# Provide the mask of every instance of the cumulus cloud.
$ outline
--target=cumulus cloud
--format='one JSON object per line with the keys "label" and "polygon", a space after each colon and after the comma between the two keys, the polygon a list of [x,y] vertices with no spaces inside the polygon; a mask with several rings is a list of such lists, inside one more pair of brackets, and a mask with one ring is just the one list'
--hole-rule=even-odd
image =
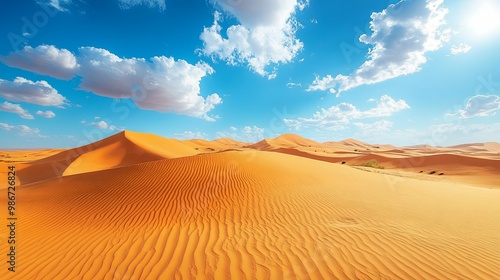
{"label": "cumulus cloud", "polygon": [[12,67],[14,67],[65,80],[69,80],[74,76],[78,66],[76,58],[71,52],[65,49],[59,49],[52,45],[41,45],[33,49],[31,46],[26,46],[21,50],[15,52],[11,52],[8,56],[0,57],[0,61]]}
{"label": "cumulus cloud", "polygon": [[21,77],[17,77],[12,81],[0,79],[0,97],[10,101],[31,103],[44,106],[61,106],[66,103],[66,98],[58,93],[50,84],[43,80],[34,82]]}
{"label": "cumulus cloud", "polygon": [[119,4],[120,8],[124,9],[128,9],[134,6],[138,5],[142,5],[147,6],[150,8],[157,8],[161,11],[164,11],[166,7],[165,0],[119,0]]}
{"label": "cumulus cloud", "polygon": [[172,57],[156,56],[148,60],[141,58],[121,58],[106,50],[92,47],[81,47],[79,61],[81,68],[78,74],[82,78],[80,88],[96,94],[113,98],[131,98],[139,108],[150,110],[154,110],[162,112],[171,112],[204,118],[210,121],[215,120],[206,114],[223,100],[215,93],[204,98],[200,95],[200,82],[203,77],[213,73],[213,69],[208,64],[200,62],[194,66],[183,60],[176,60]]}
{"label": "cumulus cloud", "polygon": [[24,109],[18,104],[8,103],[10,102],[5,101],[4,103],[0,104],[0,111],[2,111],[16,114],[20,116],[21,118],[26,119],[34,119],[33,115],[31,115],[28,111]]}
{"label": "cumulus cloud", "polygon": [[466,53],[471,50],[472,47],[470,45],[463,43],[461,43],[457,45],[453,45],[450,50],[451,54],[456,55],[462,53]]}
{"label": "cumulus cloud", "polygon": [[[225,12],[235,17],[240,24],[230,26],[223,33],[221,24],[222,16],[219,12],[214,12],[214,24],[210,27],[205,27],[200,37],[204,45],[201,54],[222,60],[231,65],[244,64],[261,76],[266,76],[270,79],[277,77],[275,68],[269,72],[268,68],[272,65],[283,64],[291,62],[303,47],[303,43],[296,37],[296,31],[299,25],[294,16],[296,10],[302,10],[308,2],[296,0],[263,0],[245,1],[223,0],[211,0]],[[222,37],[225,32],[227,38]]]}
{"label": "cumulus cloud", "polygon": [[227,130],[215,133],[218,138],[230,138],[238,141],[247,142],[256,142],[261,140],[265,138],[264,135],[264,129],[254,125],[252,126],[246,126],[242,128],[231,127]]}
{"label": "cumulus cloud", "polygon": [[45,118],[53,118],[55,117],[55,113],[49,110],[45,111],[40,111],[39,109],[36,113],[36,114]]}
{"label": "cumulus cloud", "polygon": [[397,3],[389,5],[386,9],[381,12],[372,13],[370,25],[371,35],[364,34],[358,38],[360,42],[373,46],[368,54],[368,58],[359,68],[349,75],[326,76],[322,78],[317,76],[307,91],[328,91],[339,94],[344,91],[363,85],[368,85],[420,71],[422,65],[427,62],[427,53],[441,48],[444,42],[449,41],[449,31],[443,29],[445,22],[445,16],[448,11],[442,7],[443,0],[403,0]]}
{"label": "cumulus cloud", "polygon": [[468,100],[466,105],[464,109],[458,111],[457,113],[448,116],[455,116],[457,115],[464,119],[469,118],[481,116],[487,116],[494,115],[496,110],[500,109],[500,97],[496,95],[477,95],[472,97]]}
{"label": "cumulus cloud", "polygon": [[[49,75],[63,79],[70,78],[74,75],[81,77],[80,89],[90,91],[98,95],[114,98],[131,98],[139,108],[164,112],[170,112],[203,118],[209,121],[215,120],[206,114],[223,101],[216,92],[204,98],[200,94],[200,81],[204,76],[212,74],[214,70],[207,64],[202,62],[193,65],[181,59],[177,60],[171,57],[155,56],[147,60],[143,58],[121,58],[104,49],[89,47],[80,47],[77,58],[67,50],[44,45],[35,48],[27,47],[2,59],[5,63],[41,74]],[[33,82],[19,77],[12,82],[0,80],[0,96],[8,100],[28,102],[48,106],[61,106],[66,99],[44,81]]]}
{"label": "cumulus cloud", "polygon": [[296,119],[284,119],[285,125],[299,129],[303,127],[343,128],[342,124],[349,124],[351,120],[362,119],[366,118],[387,117],[392,115],[395,113],[405,109],[409,109],[411,107],[405,101],[401,99],[397,101],[387,95],[383,95],[378,101],[374,100],[370,100],[370,102],[377,102],[376,106],[370,109],[363,111],[360,110],[353,105],[349,103],[344,102],[326,109],[322,108],[321,111],[314,113],[312,118],[308,118],[300,117]]}

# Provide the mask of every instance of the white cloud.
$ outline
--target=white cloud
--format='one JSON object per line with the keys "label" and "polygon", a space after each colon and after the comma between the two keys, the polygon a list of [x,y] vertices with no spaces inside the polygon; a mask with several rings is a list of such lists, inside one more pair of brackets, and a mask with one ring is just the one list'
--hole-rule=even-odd
{"label": "white cloud", "polygon": [[[79,55],[76,59],[70,52],[64,49],[58,49],[53,46],[40,46],[36,48],[27,47],[21,52],[12,54],[4,59],[5,63],[42,74],[50,75],[64,79],[76,75],[81,77],[80,88],[94,93],[98,95],[114,98],[132,98],[136,105],[143,109],[170,112],[203,118],[209,121],[216,120],[206,114],[223,101],[216,92],[204,98],[200,94],[200,82],[203,77],[215,71],[207,64],[201,61],[194,65],[180,59],[176,61],[173,57],[155,56],[147,60],[143,58],[121,58],[104,49],[89,47],[79,47]],[[21,101],[34,103],[42,105],[62,105],[65,99],[45,81],[33,82],[18,77],[13,83],[8,81],[0,80],[0,96],[12,101]]]}
{"label": "white cloud", "polygon": [[44,112],[45,111],[37,111],[36,114],[45,118],[53,118],[55,117],[55,113],[49,110]]}
{"label": "white cloud", "polygon": [[7,131],[14,132],[19,136],[28,136],[45,137],[40,134],[40,130],[36,128],[31,128],[25,125],[19,125],[15,126],[4,123],[0,123],[0,129]]}
{"label": "white cloud", "polygon": [[206,139],[207,137],[207,135],[205,133],[189,131],[184,131],[183,133],[179,133],[173,134],[177,137],[181,139],[187,139],[185,140],[196,139]]}
{"label": "white cloud", "polygon": [[[93,122],[89,124],[101,130],[117,131],[124,130],[113,125],[107,123],[106,121],[102,120],[101,121]],[[85,124],[85,123],[86,122],[82,123]]]}
{"label": "white cloud", "polygon": [[96,122],[90,123],[93,125],[98,128],[102,130],[108,129],[109,125],[104,121],[98,121],[100,122]]}
{"label": "white cloud", "polygon": [[367,136],[371,135],[378,134],[389,131],[391,128],[393,124],[394,123],[386,120],[382,120],[372,123],[366,123],[356,122],[352,124],[358,129],[358,134]]}
{"label": "white cloud", "polygon": [[22,136],[29,135],[42,136],[38,133],[40,132],[39,129],[35,128],[31,128],[25,125],[20,125],[16,127],[19,132],[19,134]]}
{"label": "white cloud", "polygon": [[58,49],[54,46],[50,45],[41,45],[33,49],[31,46],[26,46],[21,50],[11,53],[5,57],[0,57],[0,61],[12,67],[15,67],[65,80],[71,79],[74,75],[78,67],[76,57],[69,51],[65,49]]}
{"label": "white cloud", "polygon": [[[252,1],[216,0],[211,0],[225,11],[236,18],[241,24],[229,26],[224,33],[220,24],[222,15],[218,12],[214,12],[214,24],[210,27],[205,27],[199,38],[205,43],[201,51],[204,55],[223,60],[229,65],[245,64],[261,76],[267,76],[270,80],[277,76],[275,67],[269,74],[268,66],[288,63],[292,61],[303,47],[303,43],[295,35],[299,25],[294,16],[296,10],[302,10],[308,2],[293,0],[256,0]],[[222,37],[225,32],[227,38]]]}
{"label": "white cloud", "polygon": [[285,85],[289,88],[298,87],[302,87],[302,84],[301,83],[289,82]]}
{"label": "white cloud", "polygon": [[6,101],[4,103],[0,104],[0,111],[2,111],[16,114],[20,116],[21,118],[26,119],[34,119],[33,115],[31,115],[28,111],[24,109],[18,104],[13,104]]}
{"label": "white cloud", "polygon": [[348,124],[351,120],[368,118],[385,117],[391,116],[395,113],[405,109],[409,109],[411,107],[402,99],[396,101],[391,97],[387,95],[382,95],[379,101],[371,101],[377,103],[377,106],[362,112],[353,105],[349,103],[342,103],[333,106],[327,109],[322,108],[321,111],[314,113],[312,118],[308,118],[300,117],[296,119],[284,119],[284,121],[287,126],[299,129],[303,127],[310,127],[335,128],[342,128],[344,124]]}
{"label": "white cloud", "polygon": [[164,11],[166,7],[165,0],[118,0],[120,8],[124,9],[128,9],[134,6],[139,5],[144,5],[149,7],[150,8],[157,8],[161,11]]}
{"label": "white cloud", "polygon": [[206,114],[222,101],[216,92],[204,98],[200,95],[200,82],[203,77],[213,73],[213,69],[205,63],[200,63],[192,65],[183,60],[176,60],[170,57],[158,56],[153,57],[148,61],[142,58],[120,58],[106,50],[90,47],[82,47],[78,58],[81,68],[78,74],[82,77],[80,88],[90,91],[96,94],[113,98],[131,98],[139,108],[174,113],[205,118],[207,120],[214,121]]}
{"label": "white cloud", "polygon": [[463,43],[461,43],[457,45],[453,45],[450,50],[451,54],[456,55],[462,53],[466,53],[471,50],[472,47],[470,45]]}
{"label": "white cloud", "polygon": [[477,95],[470,98],[467,103],[465,108],[463,110],[459,110],[458,113],[452,114],[450,116],[458,115],[462,118],[470,118],[480,116],[487,116],[494,115],[496,110],[500,109],[500,97],[496,95]]}
{"label": "white cloud", "polygon": [[44,106],[62,106],[66,101],[65,97],[61,95],[49,84],[45,81],[38,81],[34,82],[21,77],[16,77],[13,82],[1,79],[0,80],[0,97],[1,97],[10,101],[31,103]]}
{"label": "white cloud", "polygon": [[[317,75],[316,77],[312,84],[305,90],[308,91],[324,91],[328,90],[331,94],[336,92],[335,87],[338,82],[337,80],[330,75],[328,75],[320,79]],[[340,79],[341,75],[336,76]]]}
{"label": "white cloud", "polygon": [[228,132],[227,130],[221,132],[217,132],[216,135],[219,138],[230,138],[238,141],[247,142],[257,142],[265,138],[264,135],[264,129],[254,125],[252,126],[246,126],[239,129],[235,127],[230,127]]}
{"label": "white cloud", "polygon": [[298,9],[301,11],[303,10],[309,5],[310,1],[311,0],[306,0],[302,2],[299,1],[297,5]]}
{"label": "white cloud", "polygon": [[4,123],[0,123],[0,129],[8,131],[10,131],[15,127],[8,124]]}
{"label": "white cloud", "polygon": [[359,37],[359,41],[374,47],[368,52],[368,59],[359,68],[349,75],[345,76],[340,74],[334,77],[329,75],[322,78],[316,77],[307,90],[311,91],[320,90],[340,93],[359,86],[372,84],[420,71],[422,65],[427,62],[426,53],[441,49],[443,42],[449,41],[449,31],[442,29],[445,24],[445,16],[448,11],[442,7],[443,0],[403,0],[395,4],[390,4],[383,12],[372,13],[370,25],[371,35],[365,34]]}
{"label": "white cloud", "polygon": [[69,11],[67,7],[72,3],[72,0],[39,0],[37,2],[43,5],[47,5],[52,7],[61,12],[67,12]]}
{"label": "white cloud", "polygon": [[262,135],[264,131],[265,130],[256,126],[246,126],[243,128],[243,132],[244,134],[253,135]]}

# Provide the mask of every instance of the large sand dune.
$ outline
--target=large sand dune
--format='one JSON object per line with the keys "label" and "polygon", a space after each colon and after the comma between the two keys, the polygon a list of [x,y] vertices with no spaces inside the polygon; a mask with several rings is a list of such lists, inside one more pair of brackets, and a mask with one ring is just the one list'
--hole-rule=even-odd
{"label": "large sand dune", "polygon": [[[500,170],[494,144],[482,156],[474,157],[468,147],[437,148],[432,156],[414,148],[384,153],[395,147],[370,145],[351,140],[346,143],[320,143],[290,135],[265,141],[265,145],[251,146],[231,141],[180,141],[130,132],[124,132],[82,149],[85,153],[69,150],[37,160],[20,164],[18,196],[18,270],[15,274],[7,271],[5,262],[0,272],[0,279],[497,279],[500,266],[500,191],[494,188],[495,181],[475,183],[482,175],[498,180]],[[421,167],[465,170],[469,165],[468,183],[459,183],[446,175],[438,177],[414,171]],[[357,168],[353,162],[375,158],[387,169]],[[36,173],[61,160],[66,167],[60,172],[42,176]],[[397,164],[403,159],[409,161],[414,157],[417,164],[410,168]],[[6,205],[6,196],[0,196],[0,205]],[[6,227],[1,227],[0,236],[6,236]],[[0,249],[6,253],[6,242],[2,242]],[[349,160],[347,165],[339,164],[338,160]],[[464,152],[450,154],[453,149]]]}

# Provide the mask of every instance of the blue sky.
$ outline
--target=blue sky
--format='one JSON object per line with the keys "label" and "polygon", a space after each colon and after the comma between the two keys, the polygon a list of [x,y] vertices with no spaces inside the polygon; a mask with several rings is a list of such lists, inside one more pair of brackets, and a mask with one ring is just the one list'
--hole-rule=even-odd
{"label": "blue sky", "polygon": [[399,145],[428,144],[442,146],[474,142],[499,141],[500,137],[500,51],[500,4],[493,0],[472,1],[414,0],[399,1],[241,0],[174,1],[164,0],[22,0],[0,2],[0,136],[2,148],[73,147],[95,141],[124,129],[158,134],[166,137],[215,139],[225,137],[251,142],[285,133],[295,133],[319,141],[336,141],[353,138],[372,143],[387,143]]}

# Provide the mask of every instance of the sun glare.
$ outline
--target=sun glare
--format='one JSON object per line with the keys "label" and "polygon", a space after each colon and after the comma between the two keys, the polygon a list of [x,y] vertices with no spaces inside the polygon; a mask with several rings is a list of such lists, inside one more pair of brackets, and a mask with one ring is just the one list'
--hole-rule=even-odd
{"label": "sun glare", "polygon": [[475,1],[469,12],[470,13],[465,23],[466,23],[467,27],[473,36],[483,37],[488,36],[492,36],[500,33],[500,4],[496,1],[486,0],[481,1]]}

